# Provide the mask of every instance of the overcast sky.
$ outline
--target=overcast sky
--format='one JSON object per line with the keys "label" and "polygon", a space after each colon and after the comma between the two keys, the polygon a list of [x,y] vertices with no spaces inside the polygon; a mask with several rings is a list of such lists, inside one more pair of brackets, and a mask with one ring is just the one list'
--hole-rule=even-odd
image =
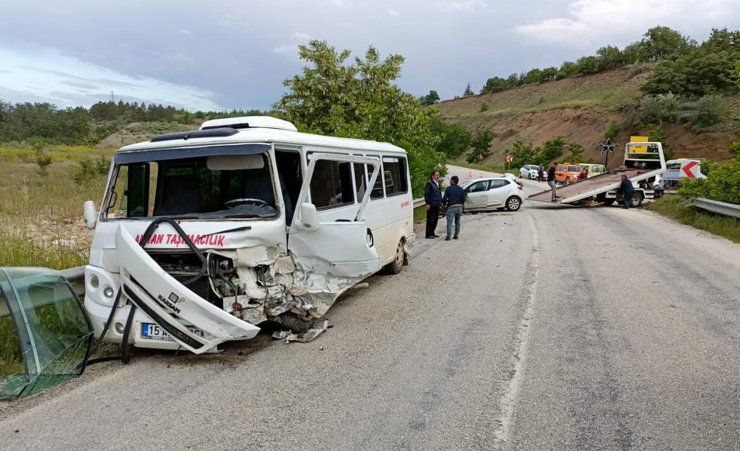
{"label": "overcast sky", "polygon": [[457,0],[66,0],[0,0],[0,99],[10,103],[48,101],[60,107],[88,105],[110,98],[168,104],[193,110],[268,109],[285,93],[282,81],[300,72],[304,64],[297,58],[297,46],[312,39],[325,40],[338,49],[348,49],[360,57],[371,44],[385,56],[398,53],[406,58],[398,86],[418,97],[435,89],[444,100],[462,94],[468,82],[477,93],[489,77],[524,72],[536,67],[556,66],[593,53],[603,45],[623,46],[639,40],[647,29],[662,24],[702,42],[713,28],[740,29],[740,0]]}

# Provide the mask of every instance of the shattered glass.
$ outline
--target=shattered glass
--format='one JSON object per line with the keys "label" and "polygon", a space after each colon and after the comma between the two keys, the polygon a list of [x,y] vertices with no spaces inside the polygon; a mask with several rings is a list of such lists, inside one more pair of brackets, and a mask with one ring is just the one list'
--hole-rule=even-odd
{"label": "shattered glass", "polygon": [[0,399],[7,400],[36,393],[80,375],[83,371],[93,337],[93,330],[80,301],[68,283],[58,272],[43,268],[0,268]]}

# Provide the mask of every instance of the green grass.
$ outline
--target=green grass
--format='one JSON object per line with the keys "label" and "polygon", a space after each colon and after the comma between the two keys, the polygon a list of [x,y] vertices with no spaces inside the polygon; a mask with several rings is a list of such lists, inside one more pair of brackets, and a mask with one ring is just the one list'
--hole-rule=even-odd
{"label": "green grass", "polygon": [[740,243],[740,221],[735,218],[714,214],[695,207],[685,207],[677,205],[683,200],[677,196],[667,196],[657,200],[657,201],[646,205],[645,208],[682,223],[728,239],[736,243]]}

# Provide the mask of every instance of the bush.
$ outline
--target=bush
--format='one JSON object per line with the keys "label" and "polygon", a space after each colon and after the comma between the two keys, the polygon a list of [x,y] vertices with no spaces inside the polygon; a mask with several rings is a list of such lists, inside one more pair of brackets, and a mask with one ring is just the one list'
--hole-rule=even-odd
{"label": "bush", "polygon": [[659,124],[668,123],[672,123],[676,121],[680,112],[680,101],[674,94],[668,93],[645,97],[641,100],[637,110],[638,119],[644,124],[655,123]]}
{"label": "bush", "polygon": [[732,160],[721,163],[710,164],[702,163],[702,171],[707,170],[708,174],[706,179],[695,179],[682,181],[679,190],[679,195],[684,198],[700,197],[740,205],[740,157],[736,157]]}
{"label": "bush", "polygon": [[696,111],[693,122],[693,127],[694,131],[700,131],[723,121],[727,116],[727,112],[720,96],[716,95],[707,95],[700,98],[696,103]]}
{"label": "bush", "polygon": [[72,179],[76,184],[81,186],[87,184],[88,182],[108,173],[109,163],[105,157],[101,155],[100,159],[96,162],[89,158],[85,158],[77,162],[78,166],[72,173]]}
{"label": "bush", "polygon": [[37,150],[36,153],[35,161],[38,167],[37,170],[38,174],[42,176],[46,176],[48,172],[47,173],[47,168],[52,162],[52,157],[47,153],[42,150]]}

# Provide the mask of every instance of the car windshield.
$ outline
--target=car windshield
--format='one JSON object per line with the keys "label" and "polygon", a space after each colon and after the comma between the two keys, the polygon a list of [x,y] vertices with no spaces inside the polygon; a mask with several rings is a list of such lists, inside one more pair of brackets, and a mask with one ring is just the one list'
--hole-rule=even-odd
{"label": "car windshield", "polygon": [[267,153],[246,155],[217,155],[155,161],[139,161],[116,165],[105,208],[106,218],[145,218],[163,216],[176,216],[186,218],[215,219],[226,218],[255,218],[272,217],[276,215],[275,191]]}

